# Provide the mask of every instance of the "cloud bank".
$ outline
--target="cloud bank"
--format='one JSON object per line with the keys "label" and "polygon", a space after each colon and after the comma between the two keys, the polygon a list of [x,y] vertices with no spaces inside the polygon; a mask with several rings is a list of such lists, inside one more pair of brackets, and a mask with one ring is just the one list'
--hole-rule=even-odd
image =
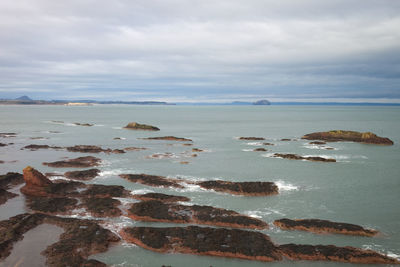
{"label": "cloud bank", "polygon": [[199,101],[253,100],[262,98],[282,100],[345,99],[367,99],[391,102],[400,102],[400,8],[400,1],[386,0],[334,0],[330,1],[310,0],[251,0],[192,1],[176,0],[134,1],[78,0],[63,1],[41,0],[1,0],[0,5],[0,98],[15,97],[25,93],[36,99],[85,99]]}

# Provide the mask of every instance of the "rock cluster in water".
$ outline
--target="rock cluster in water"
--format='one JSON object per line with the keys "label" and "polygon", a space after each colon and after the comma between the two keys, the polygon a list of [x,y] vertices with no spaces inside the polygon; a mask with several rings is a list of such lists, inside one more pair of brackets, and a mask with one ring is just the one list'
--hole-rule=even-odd
{"label": "rock cluster in water", "polygon": [[146,185],[158,187],[167,187],[180,188],[184,188],[178,181],[177,179],[172,179],[161,176],[142,174],[121,174],[120,177],[129,181]]}
{"label": "rock cluster in water", "polygon": [[364,132],[364,133],[353,131],[335,130],[325,132],[317,132],[304,135],[301,139],[314,140],[320,140],[333,142],[340,141],[349,141],[370,144],[389,145],[393,145],[393,141],[388,138],[384,137],[380,137],[373,133],[369,132]]}
{"label": "rock cluster in water", "polygon": [[174,141],[179,141],[188,142],[192,142],[192,140],[191,139],[178,137],[172,136],[164,136],[160,137],[155,137],[141,138],[139,139],[150,140],[157,140]]}
{"label": "rock cluster in water", "polygon": [[274,157],[289,159],[294,160],[306,160],[310,161],[327,162],[336,162],[336,160],[331,158],[327,158],[316,156],[311,156],[305,157],[295,154],[290,154],[274,153],[273,156]]}
{"label": "rock cluster in water", "polygon": [[233,182],[218,180],[213,180],[211,181],[203,181],[196,184],[203,188],[209,190],[211,189],[219,192],[223,192],[237,195],[254,196],[266,196],[278,194],[279,192],[278,186],[272,182]]}
{"label": "rock cluster in water", "polygon": [[91,156],[87,156],[85,157],[80,157],[72,159],[65,160],[52,162],[44,162],[43,165],[46,165],[50,167],[61,168],[70,168],[68,167],[77,168],[86,168],[90,167],[99,166],[101,161],[101,159]]}

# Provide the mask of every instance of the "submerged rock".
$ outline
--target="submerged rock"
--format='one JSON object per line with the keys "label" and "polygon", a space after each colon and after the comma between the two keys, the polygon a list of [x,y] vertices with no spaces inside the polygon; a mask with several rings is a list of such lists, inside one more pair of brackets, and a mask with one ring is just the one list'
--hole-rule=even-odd
{"label": "submerged rock", "polygon": [[370,229],[366,229],[358,225],[351,224],[347,223],[338,222],[334,222],[326,220],[314,219],[301,219],[293,220],[285,218],[278,220],[274,221],[274,224],[282,229],[287,230],[299,230],[312,232],[317,233],[331,233],[351,235],[366,236],[372,236],[377,235],[378,231]]}
{"label": "submerged rock", "polygon": [[158,187],[169,187],[180,188],[184,188],[183,186],[179,184],[177,179],[165,178],[167,177],[151,175],[143,174],[121,174],[120,177],[129,181],[146,185]]}
{"label": "submerged rock", "polygon": [[151,125],[141,124],[140,124],[136,122],[130,122],[123,128],[134,130],[141,130],[154,131],[158,131],[161,130],[157,127]]}
{"label": "submerged rock", "polygon": [[293,160],[306,160],[310,161],[327,162],[336,162],[336,160],[335,159],[319,157],[305,157],[295,154],[288,154],[276,153],[272,156],[274,157],[283,158]]}
{"label": "submerged rock", "polygon": [[80,180],[87,181],[92,179],[99,175],[100,171],[99,169],[87,169],[89,170],[77,171],[73,171],[67,172],[63,175],[67,178],[75,180]]}
{"label": "submerged rock", "polygon": [[182,196],[170,195],[159,193],[147,193],[145,194],[138,194],[132,195],[133,198],[144,201],[153,200],[155,200],[167,203],[180,202],[186,202],[191,200],[187,197]]}
{"label": "submerged rock", "polygon": [[43,253],[46,257],[48,266],[62,267],[73,266],[106,266],[105,264],[95,260],[87,260],[90,255],[107,251],[108,247],[114,243],[118,242],[119,238],[109,230],[103,228],[94,221],[71,218],[64,218],[42,214],[26,214],[18,215],[4,221],[0,221],[0,259],[3,259],[9,255],[13,247],[14,243],[22,239],[25,233],[39,225],[44,223],[51,224],[62,227],[65,231],[60,237],[59,241],[47,247]]}
{"label": "submerged rock", "polygon": [[160,140],[173,141],[177,141],[192,142],[192,140],[190,139],[177,137],[171,136],[164,136],[162,137],[155,137],[141,138],[139,139],[148,140]]}
{"label": "submerged rock", "polygon": [[72,159],[60,161],[52,162],[44,162],[43,165],[46,165],[50,167],[63,168],[70,168],[68,167],[77,168],[86,168],[90,167],[99,166],[101,161],[101,159],[91,156],[87,156],[85,157],[80,157]]}
{"label": "submerged rock", "polygon": [[317,132],[304,135],[301,139],[314,140],[320,140],[333,142],[340,141],[349,141],[370,144],[393,145],[393,141],[388,138],[384,137],[380,137],[373,133],[369,132],[365,132],[363,133],[354,131],[334,130],[333,131],[323,132]]}
{"label": "submerged rock", "polygon": [[137,203],[133,203],[128,211],[128,216],[134,220],[176,223],[189,223],[238,228],[259,229],[268,229],[268,224],[260,220],[244,215],[238,213],[234,211],[208,206],[202,206],[196,205],[188,206],[176,204],[166,203],[159,201],[151,200]]}
{"label": "submerged rock", "polygon": [[239,140],[243,140],[254,141],[258,141],[265,140],[265,138],[261,137],[240,137]]}
{"label": "submerged rock", "polygon": [[207,181],[197,182],[196,184],[203,188],[207,189],[211,189],[219,192],[223,192],[237,195],[254,196],[266,196],[278,194],[278,187],[275,183],[271,182],[234,182],[218,180],[211,181]]}
{"label": "submerged rock", "polygon": [[138,227],[124,228],[120,233],[125,240],[150,250],[162,253],[180,253],[215,256],[254,260],[267,261],[276,261],[282,258],[277,248],[271,241],[267,235],[257,232],[235,229],[213,228],[205,227],[190,226],[188,227],[170,227],[166,228]]}

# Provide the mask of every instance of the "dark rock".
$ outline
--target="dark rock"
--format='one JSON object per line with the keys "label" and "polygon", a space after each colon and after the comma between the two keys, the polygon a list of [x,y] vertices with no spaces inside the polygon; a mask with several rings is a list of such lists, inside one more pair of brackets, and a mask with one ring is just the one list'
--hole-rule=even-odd
{"label": "dark rock", "polygon": [[136,151],[147,150],[147,148],[139,147],[127,147],[122,150],[129,151]]}
{"label": "dark rock", "polygon": [[27,200],[27,206],[32,210],[38,212],[49,214],[66,214],[72,209],[76,208],[76,206],[78,202],[76,199],[64,197],[51,198],[47,197],[28,197]]}
{"label": "dark rock", "polygon": [[320,141],[312,141],[314,142],[310,142],[309,144],[318,145],[322,145],[326,144],[326,142]]}
{"label": "dark rock", "polygon": [[94,178],[99,175],[100,171],[99,169],[87,169],[89,170],[77,171],[73,171],[67,172],[63,175],[66,177],[70,179],[77,180],[83,180],[85,181],[90,180]]}
{"label": "dark rock", "polygon": [[365,250],[352,247],[338,247],[331,245],[304,245],[290,244],[280,245],[279,249],[283,256],[289,259],[294,260],[332,261],[352,263],[371,264],[399,264],[399,261],[371,250]]}
{"label": "dark rock", "polygon": [[264,152],[268,150],[264,148],[263,148],[257,148],[252,151],[257,152]]}
{"label": "dark rock", "polygon": [[44,145],[30,144],[32,145],[28,145],[22,148],[23,149],[28,149],[33,151],[41,149],[63,149],[63,147],[54,146]]}
{"label": "dark rock", "polygon": [[192,152],[204,152],[204,150],[196,148],[194,148],[193,147]]}
{"label": "dark rock", "polygon": [[202,206],[196,205],[188,206],[176,204],[166,203],[159,201],[151,200],[137,203],[133,203],[128,211],[128,216],[134,220],[176,223],[190,223],[237,228],[260,229],[264,229],[268,228],[268,224],[260,220],[244,215],[238,213],[234,211],[208,206]]}
{"label": "dark rock", "polygon": [[335,159],[319,157],[305,157],[295,154],[288,154],[276,153],[272,156],[274,157],[283,158],[293,160],[306,160],[310,161],[327,162],[336,162],[336,160]]}
{"label": "dark rock", "polygon": [[121,154],[126,153],[124,150],[120,149],[114,149],[109,152],[110,153],[117,154]]}
{"label": "dark rock", "polygon": [[117,207],[122,204],[121,203],[120,201],[112,198],[84,198],[83,201],[82,206],[83,206],[90,212],[92,216],[99,217],[117,217],[121,215],[122,213],[120,209]]}
{"label": "dark rock", "polygon": [[74,124],[78,126],[85,126],[90,127],[94,125],[95,124],[85,123],[79,123],[75,122]]}
{"label": "dark rock", "polygon": [[73,266],[107,266],[104,264],[94,260],[86,260],[91,255],[107,251],[109,246],[119,241],[118,237],[110,231],[103,228],[94,221],[69,218],[64,218],[37,213],[35,214],[21,214],[4,221],[0,221],[0,259],[3,259],[9,255],[15,242],[22,239],[24,234],[30,230],[43,223],[51,224],[62,227],[65,231],[60,237],[59,241],[49,246],[43,253],[46,257],[48,266],[62,267]]}
{"label": "dark rock", "polygon": [[16,194],[11,192],[9,192],[2,188],[0,188],[0,205],[1,205],[7,202],[9,198],[10,199],[13,198],[19,195]]}
{"label": "dark rock", "polygon": [[366,229],[358,225],[351,224],[347,223],[327,221],[328,220],[310,219],[301,219],[293,220],[286,218],[274,221],[274,224],[282,229],[287,230],[299,230],[312,232],[317,233],[331,233],[351,235],[368,236],[372,236],[377,235],[378,231],[370,229]]}
{"label": "dark rock", "polygon": [[126,197],[130,196],[130,191],[126,190],[123,186],[111,185],[92,184],[87,186],[88,188],[84,191],[81,192],[81,196],[89,198],[105,198],[122,197]]}
{"label": "dark rock", "polygon": [[284,138],[279,141],[291,141],[293,140],[286,138]]}
{"label": "dark rock", "polygon": [[90,145],[75,145],[77,146],[67,147],[66,146],[67,151],[73,152],[90,153],[98,153],[106,151],[102,148],[98,146]]}
{"label": "dark rock", "polygon": [[0,143],[0,147],[3,147],[8,145],[4,143]]}
{"label": "dark rock", "polygon": [[144,194],[140,194],[132,195],[133,198],[144,201],[152,200],[156,200],[167,203],[178,202],[185,202],[190,201],[190,199],[186,197],[182,196],[170,195],[159,193],[148,193]]}
{"label": "dark rock", "polygon": [[86,168],[90,167],[99,166],[101,161],[101,159],[95,157],[89,156],[85,156],[87,157],[81,157],[67,160],[52,162],[44,162],[43,165],[46,165],[50,167],[63,168],[67,168],[71,167],[76,168]]}
{"label": "dark rock", "polygon": [[317,132],[309,134],[303,136],[302,139],[313,140],[322,140],[331,142],[342,141],[348,141],[364,143],[369,144],[392,145],[393,145],[393,141],[388,138],[384,137],[380,137],[370,132],[365,132],[363,133],[354,131],[334,130],[333,131],[323,132]]}
{"label": "dark rock", "polygon": [[169,187],[180,188],[184,188],[183,186],[179,184],[177,179],[172,179],[161,176],[150,175],[144,174],[121,174],[120,177],[124,179],[128,180],[132,182],[158,187]]}
{"label": "dark rock", "polygon": [[164,136],[162,137],[155,137],[141,138],[139,139],[150,140],[160,140],[173,141],[177,141],[192,142],[192,140],[190,139],[177,137],[171,136]]}
{"label": "dark rock", "polygon": [[0,133],[0,137],[4,138],[15,137],[17,136],[17,133]]}
{"label": "dark rock", "polygon": [[8,172],[8,173],[4,175],[0,175],[0,188],[6,189],[10,189],[12,187],[23,183],[24,182],[23,175],[19,173],[12,172]]}
{"label": "dark rock", "polygon": [[258,141],[265,140],[265,138],[259,137],[240,137],[239,140],[245,140],[254,141]]}
{"label": "dark rock", "polygon": [[268,146],[272,146],[275,144],[272,143],[264,142],[263,145]]}
{"label": "dark rock", "polygon": [[151,125],[141,124],[134,122],[130,122],[123,128],[134,130],[141,130],[154,131],[158,131],[161,130],[157,127]]}
{"label": "dark rock", "polygon": [[250,196],[265,196],[278,194],[278,188],[276,184],[272,182],[233,182],[218,180],[212,181],[204,181],[196,183],[201,187],[207,189],[211,189],[216,191],[230,193],[230,194]]}
{"label": "dark rock", "polygon": [[123,238],[128,242],[133,243],[142,247],[156,252],[165,253],[180,253],[215,256],[254,260],[267,261],[276,261],[282,258],[277,248],[271,241],[268,236],[258,232],[235,229],[214,228],[204,227],[190,226],[188,227],[170,227],[166,228],[138,227],[124,228],[120,233]]}

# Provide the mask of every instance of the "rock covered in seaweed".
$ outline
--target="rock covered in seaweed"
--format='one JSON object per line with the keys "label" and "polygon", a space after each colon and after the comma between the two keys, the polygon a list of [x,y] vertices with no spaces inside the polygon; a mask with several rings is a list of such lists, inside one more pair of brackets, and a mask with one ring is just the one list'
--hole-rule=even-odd
{"label": "rock covered in seaweed", "polygon": [[155,200],[167,203],[178,202],[186,202],[191,200],[188,197],[173,195],[164,194],[160,193],[147,193],[145,194],[138,194],[132,195],[133,198],[144,201],[153,200]]}
{"label": "rock covered in seaweed", "polygon": [[373,133],[369,132],[363,132],[365,133],[353,131],[337,130],[333,130],[326,132],[316,132],[304,135],[301,139],[314,140],[320,140],[333,142],[340,141],[349,141],[370,144],[389,145],[393,145],[393,141],[388,138],[384,137],[380,137]]}
{"label": "rock covered in seaweed", "polygon": [[134,220],[149,221],[175,223],[189,223],[238,228],[259,229],[268,229],[268,224],[261,220],[237,213],[235,211],[207,206],[194,205],[190,206],[176,204],[166,203],[159,201],[151,200],[149,201],[145,201],[132,204],[128,211],[128,216]]}
{"label": "rock covered in seaweed", "polygon": [[130,122],[124,127],[125,129],[136,130],[156,131],[157,131],[161,130],[157,127],[150,125],[142,124],[135,122]]}
{"label": "rock covered in seaweed", "polygon": [[168,187],[181,188],[185,188],[180,184],[179,184],[177,179],[165,178],[167,177],[153,175],[141,174],[121,174],[120,177],[127,180],[132,182],[139,183],[151,186],[160,187]]}
{"label": "rock covered in seaweed", "polygon": [[61,168],[70,168],[68,167],[75,168],[86,168],[90,167],[99,166],[101,161],[101,159],[91,156],[86,156],[84,157],[80,157],[67,160],[58,161],[52,162],[44,162],[43,165],[46,165],[50,167]]}
{"label": "rock covered in seaweed", "polygon": [[326,220],[314,219],[298,219],[294,220],[283,218],[284,219],[275,220],[274,224],[282,229],[287,230],[297,230],[308,231],[316,233],[331,233],[351,235],[366,236],[372,236],[377,235],[378,231],[370,229],[366,229],[358,225],[340,222],[334,222]]}
{"label": "rock covered in seaweed", "polygon": [[266,196],[278,194],[279,190],[277,185],[275,183],[271,182],[234,182],[218,180],[211,181],[203,181],[196,184],[203,188],[209,190],[211,189],[219,192],[223,192],[237,195],[254,196]]}
{"label": "rock covered in seaweed", "polygon": [[64,176],[70,179],[77,180],[81,180],[85,181],[90,180],[94,178],[99,175],[100,171],[99,169],[87,169],[89,170],[75,171],[70,171],[65,173]]}

